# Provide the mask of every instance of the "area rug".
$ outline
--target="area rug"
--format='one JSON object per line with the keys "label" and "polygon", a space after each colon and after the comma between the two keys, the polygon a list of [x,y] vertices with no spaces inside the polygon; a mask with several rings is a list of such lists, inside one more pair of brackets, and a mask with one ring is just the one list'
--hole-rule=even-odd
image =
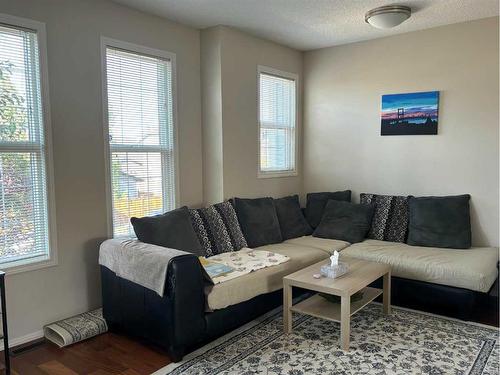
{"label": "area rug", "polygon": [[489,375],[498,374],[499,330],[491,327],[395,307],[389,316],[383,315],[381,305],[373,302],[352,317],[350,352],[344,352],[338,348],[339,324],[320,319],[294,313],[293,333],[287,336],[283,333],[281,311],[275,310],[186,356],[182,362],[171,364],[157,371],[153,375],[204,374],[280,374],[295,375],[324,374],[418,374]]}
{"label": "area rug", "polygon": [[98,309],[96,310],[84,313],[50,324],[44,327],[44,335],[46,339],[54,343],[60,347],[64,347],[84,340],[90,338],[107,331],[107,325],[102,314],[102,309]]}

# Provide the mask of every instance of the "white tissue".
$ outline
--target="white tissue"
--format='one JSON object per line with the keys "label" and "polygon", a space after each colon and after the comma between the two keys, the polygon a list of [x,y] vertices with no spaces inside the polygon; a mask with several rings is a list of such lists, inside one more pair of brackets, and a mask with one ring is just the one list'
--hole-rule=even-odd
{"label": "white tissue", "polygon": [[339,254],[338,251],[335,250],[333,254],[330,258],[331,262],[330,266],[333,267],[338,265]]}

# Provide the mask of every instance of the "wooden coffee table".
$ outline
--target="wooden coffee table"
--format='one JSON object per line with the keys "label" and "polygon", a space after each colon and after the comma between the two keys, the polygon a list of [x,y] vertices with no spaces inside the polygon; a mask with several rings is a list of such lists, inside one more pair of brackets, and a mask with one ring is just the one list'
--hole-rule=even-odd
{"label": "wooden coffee table", "polygon": [[[350,317],[383,293],[383,310],[385,314],[390,314],[390,294],[391,272],[390,266],[385,264],[344,257],[339,261],[349,263],[349,271],[344,275],[335,279],[323,277],[319,279],[313,278],[313,274],[319,274],[321,265],[329,264],[329,261],[322,261],[284,277],[283,298],[284,296],[283,311],[284,332],[288,334],[292,331],[292,311],[334,321],[340,322],[341,327],[340,344],[342,350],[349,350],[350,334]],[[314,291],[340,296],[341,300],[340,304],[330,302],[317,294],[294,305],[292,301],[292,287],[298,287]],[[368,285],[383,276],[383,289],[368,287]],[[351,295],[361,290],[364,292],[362,299],[351,303]]]}

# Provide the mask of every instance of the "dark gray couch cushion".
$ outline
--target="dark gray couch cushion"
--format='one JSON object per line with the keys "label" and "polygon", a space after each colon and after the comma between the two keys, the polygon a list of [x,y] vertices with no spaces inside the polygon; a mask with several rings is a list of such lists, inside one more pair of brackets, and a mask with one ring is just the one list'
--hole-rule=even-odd
{"label": "dark gray couch cushion", "polygon": [[408,244],[418,246],[466,249],[471,247],[471,236],[470,213],[469,207],[470,195],[466,194],[467,195],[435,197],[411,197],[409,200],[409,225]]}
{"label": "dark gray couch cushion", "polygon": [[305,212],[306,218],[308,222],[313,229],[317,227],[319,224],[323,215],[324,208],[329,200],[334,200],[350,202],[351,200],[351,190],[344,190],[346,191],[330,192],[321,192],[311,193],[307,194],[307,199]]}
{"label": "dark gray couch cushion", "polygon": [[131,220],[135,233],[138,239],[143,242],[156,245],[185,251],[204,256],[204,252],[199,242],[196,234],[192,226],[188,208],[186,206],[167,212],[161,215],[140,218],[132,217]]}
{"label": "dark gray couch cushion", "polygon": [[275,205],[280,227],[282,238],[284,240],[295,238],[312,234],[312,229],[305,218],[301,208],[298,195],[294,195],[276,199],[274,201]]}
{"label": "dark gray couch cushion", "polygon": [[352,243],[360,242],[364,240],[370,228],[375,208],[375,204],[357,204],[341,201],[329,200],[324,210],[323,216],[320,223],[313,233],[314,237],[342,240]]}
{"label": "dark gray couch cushion", "polygon": [[282,242],[282,238],[278,219],[274,203],[272,198],[268,197],[264,198],[249,199],[235,198],[233,200],[238,219],[242,230],[249,247],[253,248],[269,244]]}

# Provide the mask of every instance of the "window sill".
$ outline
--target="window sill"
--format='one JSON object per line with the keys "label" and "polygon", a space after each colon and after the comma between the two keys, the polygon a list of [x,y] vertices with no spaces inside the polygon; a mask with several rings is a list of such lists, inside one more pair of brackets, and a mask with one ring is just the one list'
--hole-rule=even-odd
{"label": "window sill", "polygon": [[47,256],[41,256],[30,259],[24,259],[10,262],[0,263],[0,270],[4,271],[8,275],[21,273],[45,268],[55,266],[58,264],[57,259],[52,259]]}
{"label": "window sill", "polygon": [[277,171],[269,172],[263,172],[259,171],[257,175],[257,178],[261,179],[270,178],[274,178],[291,177],[298,176],[298,172],[296,171],[285,171],[281,172]]}

